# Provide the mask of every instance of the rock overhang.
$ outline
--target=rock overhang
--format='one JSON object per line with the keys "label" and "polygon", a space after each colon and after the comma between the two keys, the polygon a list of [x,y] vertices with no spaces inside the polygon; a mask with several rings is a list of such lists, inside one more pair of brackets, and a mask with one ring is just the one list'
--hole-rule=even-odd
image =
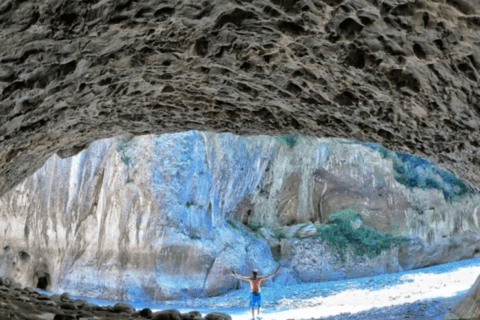
{"label": "rock overhang", "polygon": [[316,136],[355,138],[362,141],[373,141],[393,150],[419,155],[442,165],[479,188],[480,178],[477,168],[480,164],[479,121],[480,88],[478,83],[480,60],[478,13],[472,5],[462,0],[439,2],[427,1],[379,3],[375,1],[283,1],[273,0],[196,2],[176,1],[73,1],[54,0],[45,2],[29,1],[7,1],[0,5],[0,34],[3,42],[0,57],[0,193],[3,194],[36,170],[54,153],[66,158],[77,153],[97,139],[128,133],[135,135],[172,132],[194,129],[241,134],[280,134],[292,132]]}

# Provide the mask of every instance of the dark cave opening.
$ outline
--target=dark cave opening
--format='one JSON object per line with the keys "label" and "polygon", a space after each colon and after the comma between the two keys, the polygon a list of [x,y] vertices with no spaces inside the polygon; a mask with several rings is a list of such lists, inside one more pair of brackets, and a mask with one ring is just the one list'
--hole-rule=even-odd
{"label": "dark cave opening", "polygon": [[43,273],[43,275],[39,276],[38,279],[37,285],[36,287],[43,290],[47,290],[47,288],[50,284],[50,275],[47,273]]}

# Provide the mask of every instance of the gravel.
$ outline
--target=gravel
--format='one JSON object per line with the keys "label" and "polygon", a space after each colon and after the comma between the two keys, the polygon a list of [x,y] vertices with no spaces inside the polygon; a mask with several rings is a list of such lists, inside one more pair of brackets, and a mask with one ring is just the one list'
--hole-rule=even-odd
{"label": "gravel", "polygon": [[[310,283],[285,286],[279,286],[274,283],[270,286],[262,288],[263,311],[263,320],[314,319],[343,320],[350,319],[441,319],[448,310],[452,309],[461,297],[465,295],[480,273],[480,258],[474,258],[405,272],[353,279],[316,283]],[[204,298],[191,298],[174,301],[166,301],[159,303],[132,301],[127,301],[138,309],[146,307],[157,310],[174,308],[184,312],[197,310],[204,314],[215,311],[225,312],[232,315],[233,320],[249,318],[248,301],[249,294],[248,289],[241,289],[232,291],[216,297]],[[382,297],[384,291],[390,295],[385,297],[384,305],[368,310],[369,306],[358,309],[359,304],[377,303],[368,297]],[[108,304],[113,305],[119,301],[91,299],[86,299],[91,302],[102,305]],[[353,305],[352,300],[359,300],[363,295],[364,301]],[[417,296],[430,298],[416,298]],[[71,297],[75,299],[83,297]]]}
{"label": "gravel", "polygon": [[396,306],[380,308],[375,308],[371,310],[353,314],[347,313],[334,316],[318,318],[315,320],[363,320],[382,319],[387,320],[410,319],[418,319],[441,320],[445,314],[447,312],[454,308],[456,304],[464,295],[460,295],[452,298],[448,298],[429,300],[419,301],[412,303],[408,303]]}

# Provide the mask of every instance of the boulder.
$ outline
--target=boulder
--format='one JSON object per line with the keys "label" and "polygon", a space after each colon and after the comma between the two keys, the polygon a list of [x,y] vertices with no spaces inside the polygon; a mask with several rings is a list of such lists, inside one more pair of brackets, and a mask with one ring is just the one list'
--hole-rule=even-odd
{"label": "boulder", "polygon": [[30,302],[32,300],[28,297],[23,295],[20,296],[16,298],[18,301],[26,302]]}
{"label": "boulder", "polygon": [[11,285],[11,289],[15,290],[16,291],[20,292],[25,291],[22,288],[21,284],[19,283],[14,283]]}
{"label": "boulder", "polygon": [[214,312],[206,315],[205,318],[207,320],[230,320],[232,319],[231,316],[225,313],[218,312]]}
{"label": "boulder", "polygon": [[51,301],[52,299],[51,297],[44,294],[41,294],[37,296],[37,300],[42,301]]}
{"label": "boulder", "polygon": [[39,301],[39,305],[40,304],[47,307],[53,307],[57,308],[58,306],[58,305],[55,301],[49,300],[45,300],[43,301]]}
{"label": "boulder", "polygon": [[140,311],[139,312],[139,316],[146,318],[152,318],[153,314],[151,309],[147,308],[145,308]]}
{"label": "boulder", "polygon": [[35,289],[31,287],[25,287],[25,291],[26,291],[30,294],[34,293],[35,291]]}
{"label": "boulder", "polygon": [[303,225],[304,224],[294,224],[296,225],[292,225],[286,228],[285,227],[286,232],[286,236],[287,238],[291,238],[295,236],[300,229],[302,229]]}
{"label": "boulder", "polygon": [[5,286],[0,286],[0,291],[6,292],[10,292],[11,290],[9,287]]}
{"label": "boulder", "polygon": [[78,307],[76,308],[83,310],[86,304],[87,306],[88,302],[84,300],[80,300],[78,299],[72,302]]}
{"label": "boulder", "polygon": [[70,300],[70,296],[69,293],[65,292],[61,294],[59,298],[61,301],[68,300],[66,301]]}
{"label": "boulder", "polygon": [[61,309],[68,310],[78,310],[78,308],[73,302],[69,301],[62,301],[57,304],[59,305]]}
{"label": "boulder", "polygon": [[317,234],[317,230],[314,224],[310,224],[306,226],[297,231],[297,233],[298,237],[303,238],[315,236]]}
{"label": "boulder", "polygon": [[118,313],[123,312],[127,313],[131,313],[135,312],[135,308],[132,306],[126,303],[118,303],[114,305],[112,311]]}
{"label": "boulder", "polygon": [[182,316],[180,312],[178,310],[174,309],[167,309],[153,314],[152,320],[182,320]]}
{"label": "boulder", "polygon": [[201,313],[198,311],[190,311],[190,312],[182,314],[182,319],[185,320],[192,320],[196,317],[201,317]]}
{"label": "boulder", "polygon": [[91,304],[87,302],[87,303],[84,304],[82,308],[82,310],[89,312],[93,311],[92,305]]}
{"label": "boulder", "polygon": [[8,287],[12,287],[10,286],[15,282],[13,278],[9,277],[6,277],[4,280],[4,286]]}
{"label": "boulder", "polygon": [[94,317],[93,313],[87,311],[81,310],[76,313],[77,317],[78,318],[83,319],[81,318],[85,318],[89,319]]}

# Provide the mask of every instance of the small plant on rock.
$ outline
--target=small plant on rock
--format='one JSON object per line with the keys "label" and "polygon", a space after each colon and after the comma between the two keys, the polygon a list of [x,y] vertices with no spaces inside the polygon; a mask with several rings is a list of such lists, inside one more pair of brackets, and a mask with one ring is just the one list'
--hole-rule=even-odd
{"label": "small plant on rock", "polygon": [[285,239],[288,237],[288,233],[285,229],[281,227],[276,227],[278,228],[274,228],[271,230],[275,239],[276,237],[278,240]]}
{"label": "small plant on rock", "polygon": [[357,228],[353,227],[351,222],[361,218],[359,212],[355,213],[353,209],[348,209],[330,214],[331,222],[317,227],[317,237],[324,239],[337,255],[338,254],[342,262],[345,262],[347,250],[352,250],[356,255],[361,256],[366,255],[370,257],[375,257],[394,246],[399,245],[400,243],[409,241],[408,237],[396,237],[379,230],[374,229],[368,226],[363,225]]}
{"label": "small plant on rock", "polygon": [[299,135],[295,134],[284,134],[286,135],[282,135],[278,136],[275,138],[277,142],[278,142],[284,146],[291,148],[292,148],[298,143],[300,139]]}
{"label": "small plant on rock", "polygon": [[443,194],[446,201],[451,202],[460,200],[466,196],[473,194],[473,189],[467,183],[448,171],[436,165],[428,160],[412,155],[389,150],[382,146],[375,143],[367,142],[359,142],[359,143],[377,151],[385,158],[391,160],[393,164],[394,177],[397,182],[409,188],[434,189],[440,190]]}
{"label": "small plant on rock", "polygon": [[117,151],[120,155],[120,159],[122,163],[124,163],[127,168],[127,176],[126,183],[131,183],[134,181],[130,176],[130,167],[133,166],[136,160],[135,157],[134,152],[136,145],[136,139],[130,136],[126,135],[116,139],[117,143],[116,148]]}

